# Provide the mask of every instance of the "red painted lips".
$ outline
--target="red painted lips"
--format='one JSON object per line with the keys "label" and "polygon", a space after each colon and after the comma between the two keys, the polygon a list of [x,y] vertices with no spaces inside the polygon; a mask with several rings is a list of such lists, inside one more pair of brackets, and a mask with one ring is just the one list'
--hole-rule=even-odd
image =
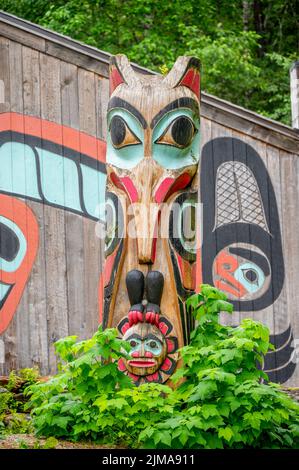
{"label": "red painted lips", "polygon": [[156,365],[155,361],[151,361],[139,360],[134,359],[134,360],[127,361],[129,365],[135,367],[152,367]]}

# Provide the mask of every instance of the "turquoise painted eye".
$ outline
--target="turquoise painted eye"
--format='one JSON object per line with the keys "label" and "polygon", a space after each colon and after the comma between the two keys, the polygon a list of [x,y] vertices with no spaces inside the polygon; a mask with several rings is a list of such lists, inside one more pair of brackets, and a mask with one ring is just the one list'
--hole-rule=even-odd
{"label": "turquoise painted eye", "polygon": [[112,144],[115,148],[119,149],[126,146],[139,144],[142,142],[138,138],[128,126],[124,119],[120,116],[116,115],[111,119],[109,130]]}
{"label": "turquoise painted eye", "polygon": [[162,351],[162,346],[160,342],[156,340],[152,339],[150,339],[145,342],[145,350],[155,355],[160,355]]}
{"label": "turquoise painted eye", "polygon": [[180,116],[175,119],[167,128],[163,135],[154,143],[176,146],[174,147],[184,148],[188,147],[191,143],[193,138],[196,131],[195,127],[191,119],[186,116]]}
{"label": "turquoise painted eye", "polygon": [[253,293],[257,292],[264,285],[265,281],[265,276],[263,272],[256,264],[252,262],[241,264],[235,272],[234,277],[245,287],[248,292]]}
{"label": "turquoise painted eye", "polygon": [[131,353],[140,349],[141,345],[141,341],[139,339],[131,338],[133,339],[129,340],[129,344],[131,348],[130,354]]}

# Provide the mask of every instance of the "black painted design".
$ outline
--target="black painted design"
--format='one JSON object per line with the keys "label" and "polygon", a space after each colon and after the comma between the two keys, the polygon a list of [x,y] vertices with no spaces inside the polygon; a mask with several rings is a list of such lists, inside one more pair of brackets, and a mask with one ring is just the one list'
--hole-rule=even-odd
{"label": "black painted design", "polygon": [[[213,284],[213,263],[217,255],[225,248],[237,243],[248,244],[252,247],[257,247],[264,255],[269,264],[271,272],[271,279],[268,287],[259,297],[249,300],[232,300],[236,311],[244,311],[261,310],[272,304],[278,297],[284,284],[284,265],[278,212],[274,190],[266,168],[257,152],[248,144],[238,139],[226,137],[220,137],[210,141],[203,147],[202,154],[200,183],[201,189],[201,201],[203,205],[203,231],[202,260],[203,282]],[[216,187],[218,169],[227,162],[233,163],[234,165],[241,164],[247,167],[257,189],[255,194],[251,193],[250,198],[255,219],[250,219],[250,206],[246,205],[246,218],[242,210],[245,206],[239,205],[234,216],[224,224],[224,220],[219,221],[219,212]],[[230,187],[227,187],[227,196],[230,197],[232,193]],[[221,196],[225,201],[225,187]],[[244,193],[242,198],[237,201],[244,200]],[[218,212],[218,223],[216,216]],[[251,224],[247,220],[252,220]]]}
{"label": "black painted design", "polygon": [[105,256],[106,258],[113,253],[123,237],[124,227],[124,219],[122,206],[118,198],[114,193],[110,192],[106,192],[106,206],[105,229],[106,236],[105,239]]}
{"label": "black painted design", "polygon": [[157,114],[152,120],[150,128],[153,129],[163,116],[167,113],[174,110],[181,108],[187,108],[192,110],[197,117],[199,114],[199,106],[197,101],[191,98],[187,97],[182,97],[175,100],[170,103],[157,113]]}
{"label": "black painted design", "polygon": [[275,346],[275,350],[270,352],[265,356],[263,369],[267,374],[270,381],[281,383],[286,382],[293,374],[296,367],[296,363],[294,359],[295,351],[293,342],[294,340],[291,324],[285,331],[280,334],[272,335],[270,337],[270,342]]}
{"label": "black painted design", "polygon": [[160,304],[162,296],[164,284],[164,277],[162,273],[158,271],[150,271],[146,277],[146,298],[148,302],[146,309],[147,312],[151,312],[160,313]]}
{"label": "black painted design", "polygon": [[6,225],[0,222],[0,258],[1,258],[9,262],[13,261],[17,255],[20,245],[19,240],[16,234]]}
{"label": "black painted design", "polygon": [[[174,205],[170,213],[169,226],[169,237],[171,244],[174,249],[181,257],[187,261],[192,262],[196,262],[196,252],[195,248],[196,244],[196,215],[197,193],[187,191],[180,194],[174,201]],[[191,214],[190,233],[186,232],[184,224],[188,222],[186,211],[192,211]],[[185,209],[178,209],[182,208],[185,204]]]}
{"label": "black painted design", "polygon": [[140,123],[144,129],[148,126],[147,125],[146,121],[140,112],[128,102],[116,96],[110,99],[108,106],[108,112],[114,109],[118,108],[122,108],[126,110],[135,116],[135,117]]}
{"label": "black painted design", "polygon": [[[5,295],[0,301],[0,310],[1,310],[10,294],[12,289],[14,285],[10,285],[8,290]],[[1,282],[2,284],[6,284],[2,281]]]}
{"label": "black painted design", "polygon": [[[0,133],[0,146],[7,142],[18,142],[30,146],[35,156],[37,175],[37,182],[40,199],[22,194],[13,193],[14,196],[39,202],[42,202],[50,206],[60,208],[85,217],[92,220],[99,221],[97,217],[91,215],[87,212],[84,201],[83,192],[83,179],[81,165],[85,165],[102,173],[106,174],[106,169],[105,164],[86,155],[69,148],[41,138],[33,136],[12,131],[4,131]],[[42,149],[54,153],[72,161],[76,164],[78,178],[79,192],[79,196],[81,211],[60,205],[47,200],[43,193],[41,181],[42,181],[39,156],[36,148]],[[0,191],[0,193],[12,195],[12,192]]]}
{"label": "black painted design", "polygon": [[131,306],[131,310],[143,312],[144,308],[142,304],[143,297],[144,293],[144,275],[141,271],[137,270],[131,270],[126,276],[126,285]]}
{"label": "black painted design", "polygon": [[104,289],[104,299],[103,320],[103,326],[104,330],[107,327],[109,314],[109,310],[115,279],[123,249],[123,240],[121,240],[116,254],[109,283]]}

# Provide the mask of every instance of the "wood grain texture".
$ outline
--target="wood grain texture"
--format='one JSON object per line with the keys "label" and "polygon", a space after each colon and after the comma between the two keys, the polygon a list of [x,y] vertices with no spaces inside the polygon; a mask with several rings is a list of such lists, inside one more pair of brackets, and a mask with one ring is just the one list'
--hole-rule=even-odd
{"label": "wood grain texture", "polygon": [[[49,368],[51,373],[55,372],[56,368],[56,360],[53,343],[62,337],[67,336],[68,332],[68,305],[66,293],[67,291],[67,275],[65,229],[65,216],[64,211],[54,211],[48,206],[44,204],[45,245],[46,253],[46,268],[45,272],[47,291],[47,310],[49,353]],[[41,86],[41,118],[61,124],[61,104],[60,81],[60,61],[51,57],[43,55],[40,62]],[[42,179],[48,176],[42,173]]]}
{"label": "wood grain texture", "polygon": [[[29,204],[33,211],[37,220],[39,228],[39,246],[37,256],[33,267],[28,285],[28,308],[31,336],[31,342],[30,346],[31,350],[31,363],[39,367],[42,374],[47,374],[49,370],[49,355],[47,313],[47,299],[46,278],[45,274],[46,270],[45,229],[44,222],[44,211],[43,204],[30,202]],[[23,79],[23,89],[24,111],[24,115],[40,116],[41,112],[41,92],[40,69],[40,56],[39,52],[27,47],[23,46],[22,53]]]}

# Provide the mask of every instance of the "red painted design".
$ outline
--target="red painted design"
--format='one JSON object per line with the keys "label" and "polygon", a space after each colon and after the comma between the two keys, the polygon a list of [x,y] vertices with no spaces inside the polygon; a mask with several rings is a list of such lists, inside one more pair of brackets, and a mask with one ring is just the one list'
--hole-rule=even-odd
{"label": "red painted design", "polygon": [[156,373],[148,375],[149,376],[146,376],[147,381],[150,382],[158,381],[159,377],[159,375],[157,371]]}
{"label": "red painted design", "polygon": [[200,94],[200,75],[198,71],[194,69],[189,69],[181,81],[179,85],[181,86],[185,86],[192,90],[196,95],[198,98]]}
{"label": "red painted design", "polygon": [[139,380],[139,376],[136,375],[129,372],[128,371],[128,376],[134,380],[135,381]]}
{"label": "red painted design", "polygon": [[102,324],[103,320],[103,316],[104,298],[104,273],[101,273],[100,276],[98,286],[98,297],[99,315],[99,324]]}
{"label": "red painted design", "polygon": [[155,199],[157,203],[161,203],[168,199],[169,197],[177,191],[181,190],[187,187],[191,181],[192,177],[187,173],[183,173],[176,179],[168,177],[163,180],[156,191],[155,195]]}
{"label": "red painted design", "polygon": [[146,315],[146,322],[154,325],[158,327],[159,329],[159,314],[158,314],[154,312],[147,312]]}
{"label": "red painted design", "polygon": [[121,330],[122,334],[124,335],[126,332],[130,327],[129,322],[128,322],[124,324]]}
{"label": "red painted design", "polygon": [[118,369],[123,372],[126,370],[126,367],[124,363],[123,359],[119,359],[118,364]]}
{"label": "red painted design", "polygon": [[35,216],[30,208],[23,202],[13,197],[0,194],[0,215],[10,220],[16,224],[22,232],[26,240],[27,248],[25,255],[19,267],[13,272],[6,272],[0,268],[0,281],[11,286],[11,289],[0,311],[0,334],[4,332],[10,323],[15,313],[31,271],[38,250],[39,238],[39,229]]}
{"label": "red painted design", "polygon": [[172,353],[175,352],[176,346],[175,342],[174,340],[170,338],[166,338],[167,345],[167,349],[168,353]]}
{"label": "red painted design", "polygon": [[17,113],[4,113],[0,115],[0,132],[5,131],[13,131],[51,141],[52,142],[69,148],[77,152],[80,152],[98,161],[105,163],[106,157],[106,144],[103,140],[96,138],[78,130],[42,119]]}
{"label": "red painted design", "polygon": [[139,322],[143,322],[143,316],[142,312],[138,311],[132,311],[134,310],[130,311],[128,315],[129,325],[130,327],[138,323]]}
{"label": "red painted design", "polygon": [[110,88],[110,96],[118,86],[122,83],[124,83],[124,81],[120,73],[116,67],[114,67],[112,71],[110,73],[110,78],[109,82]]}
{"label": "red painted design", "polygon": [[232,273],[234,273],[238,267],[238,261],[234,256],[223,250],[217,256],[215,260],[216,267],[215,270],[216,275],[221,278],[214,282],[215,287],[233,295],[238,298],[242,298],[247,292],[245,288],[236,280]]}
{"label": "red painted design", "polygon": [[160,322],[159,324],[159,328],[163,335],[166,335],[168,330],[168,326],[163,322]]}
{"label": "red painted design", "polygon": [[164,362],[161,367],[161,370],[165,372],[166,371],[167,371],[172,367],[172,363],[169,358],[166,358],[164,361]]}
{"label": "red painted design", "polygon": [[[178,262],[178,266],[180,271],[182,283],[185,288],[195,290],[196,286],[196,266],[194,262],[191,266],[190,264],[191,263],[185,260],[177,253],[176,256]],[[186,286],[184,281],[190,276],[190,275],[190,271],[191,273],[191,279],[192,283],[191,286],[187,285]]]}
{"label": "red painted design", "polygon": [[130,199],[132,204],[133,203],[138,202],[138,194],[137,190],[134,185],[133,181],[128,177],[118,177],[114,172],[110,174],[110,178],[113,184],[118,188],[126,192]]}

